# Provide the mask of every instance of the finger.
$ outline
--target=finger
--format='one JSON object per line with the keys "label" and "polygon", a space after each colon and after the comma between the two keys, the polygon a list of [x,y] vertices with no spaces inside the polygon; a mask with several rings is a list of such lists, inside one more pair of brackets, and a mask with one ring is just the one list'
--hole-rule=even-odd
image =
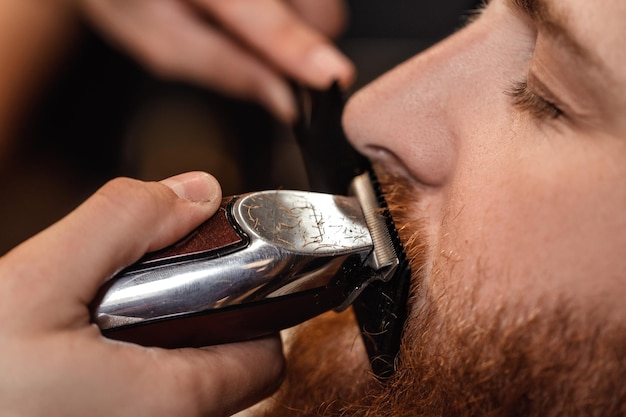
{"label": "finger", "polygon": [[[279,386],[283,376],[285,366],[280,339],[275,337],[241,343],[207,347],[201,351],[187,350],[181,353],[187,357],[181,359],[190,362],[183,365],[192,375],[187,381],[197,381],[190,384],[190,392],[198,401],[205,412],[210,411],[211,415],[230,415],[254,404],[272,394]],[[207,379],[206,373],[212,376]],[[178,372],[174,367],[174,372]]]}
{"label": "finger", "polygon": [[227,1],[217,0],[193,0],[201,7],[208,11],[213,16],[228,30],[240,38],[256,52],[267,59],[283,72],[296,80],[318,88],[327,88],[333,81],[338,80],[342,86],[347,87],[354,79],[354,68],[351,62],[326,38],[302,21],[283,0],[231,0]]}
{"label": "finger", "polygon": [[89,11],[99,25],[144,64],[163,78],[183,80],[199,84],[236,98],[253,101],[265,107],[279,119],[289,123],[295,119],[297,111],[290,87],[284,78],[268,63],[244,48],[230,37],[211,26],[185,3],[178,0],[161,0],[151,2],[128,0],[122,5],[114,0],[85,0]]}
{"label": "finger", "polygon": [[129,410],[128,415],[173,416],[211,415],[226,416],[248,407],[273,393],[279,387],[285,367],[280,338],[276,336],[252,341],[214,346],[198,349],[179,349],[175,350],[149,349],[125,343],[101,344],[91,349],[89,353],[100,352],[101,361],[93,365],[98,367],[91,372],[100,376],[97,384],[108,385],[113,388],[103,394],[102,402],[133,405],[137,410]]}
{"label": "finger", "polygon": [[[296,106],[290,86],[284,77],[266,61],[243,47],[230,37],[201,20],[195,14],[180,19],[178,26],[169,26],[173,30],[168,33],[167,40],[161,40],[164,35],[163,31],[153,37],[145,37],[143,47],[146,52],[145,59],[156,72],[167,78],[184,79],[213,89],[221,93],[237,98],[256,102],[270,111],[278,118],[289,123],[296,118]],[[153,25],[162,26],[155,21]]]}
{"label": "finger", "polygon": [[11,291],[17,291],[15,299],[27,299],[44,309],[50,307],[38,297],[49,297],[47,301],[65,305],[77,299],[84,304],[90,301],[95,292],[105,279],[124,267],[140,258],[144,253],[163,247],[181,238],[217,210],[221,199],[221,191],[216,180],[207,173],[195,172],[173,177],[160,183],[147,183],[126,178],[115,179],[105,185],[73,212],[52,226],[7,254],[0,265],[9,265],[9,270],[1,271],[13,283]]}

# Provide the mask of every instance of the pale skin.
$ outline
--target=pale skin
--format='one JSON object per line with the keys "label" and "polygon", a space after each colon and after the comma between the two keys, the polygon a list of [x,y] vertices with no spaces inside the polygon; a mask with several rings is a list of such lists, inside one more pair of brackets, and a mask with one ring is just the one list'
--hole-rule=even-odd
{"label": "pale skin", "polygon": [[[33,416],[225,416],[249,406],[272,393],[280,383],[284,361],[278,335],[257,341],[196,349],[164,350],[105,340],[90,322],[88,304],[100,286],[113,274],[148,252],[175,242],[217,211],[222,191],[214,178],[204,173],[190,173],[153,184],[127,179],[114,179],[65,218],[0,258],[0,376],[0,407],[6,415]],[[199,2],[193,6],[187,1],[50,3],[47,8],[28,0],[8,1],[0,6],[4,18],[2,52],[10,65],[0,75],[0,149],[10,141],[16,123],[20,121],[25,89],[37,85],[72,34],[65,24],[74,21],[74,5],[84,6],[96,23],[123,47],[163,77],[184,80],[240,98],[256,101],[287,123],[293,121],[295,110],[287,79],[323,88],[336,79],[347,87],[354,76],[353,66],[332,44],[331,37],[339,32],[344,22],[342,3],[331,0],[317,3],[266,1],[256,3],[259,13],[247,14],[246,2]],[[211,16],[216,26],[229,27],[227,32],[198,19],[198,9]]]}
{"label": "pale skin", "polygon": [[[408,179],[422,195],[421,202],[412,204],[417,217],[424,219],[431,250],[428,259],[427,283],[435,271],[448,286],[469,286],[482,281],[477,306],[489,309],[497,303],[518,300],[531,309],[544,296],[565,295],[587,310],[602,309],[608,317],[623,321],[626,316],[623,301],[626,291],[626,163],[626,101],[623,93],[626,89],[624,21],[626,6],[622,1],[604,1],[602,6],[582,0],[544,1],[558,20],[590,56],[581,58],[573,48],[565,47],[563,35],[535,21],[505,0],[493,0],[478,20],[440,44],[391,71],[353,97],[345,110],[344,125],[353,144],[362,152]],[[534,109],[512,104],[511,86],[526,79]]]}
{"label": "pale skin", "polygon": [[[529,309],[562,294],[568,297],[583,314],[591,310],[605,320],[623,323],[626,261],[626,186],[624,100],[626,85],[623,27],[626,5],[616,0],[606,1],[602,7],[584,0],[548,1],[581,45],[592,53],[594,65],[562,46],[562,39],[501,0],[494,0],[476,22],[430,50],[393,70],[353,97],[346,108],[344,123],[349,137],[359,150],[407,179],[422,198],[411,206],[426,228],[430,249],[427,260],[426,283],[436,294],[438,286],[463,289],[481,281],[475,307],[487,311],[498,305],[520,302]],[[75,357],[54,348],[58,340],[124,349],[144,357],[152,354],[133,346],[105,343],[86,322],[85,301],[107,274],[139,257],[142,252],[174,241],[215,210],[180,200],[160,185],[122,182],[108,186],[120,192],[120,198],[96,198],[50,230],[32,240],[2,260],[2,285],[11,285],[11,291],[28,291],[27,302],[48,296],[68,303],[66,309],[51,309],[47,303],[32,304],[33,310],[43,309],[36,317],[27,314],[26,328],[9,325],[6,330],[19,348],[1,357],[5,367],[34,362],[23,340],[44,340],[49,345],[27,345],[59,361],[43,361],[54,370],[43,375],[56,375],[64,364],[79,373]],[[76,290],[77,276],[86,270],[66,261],[65,252],[75,253],[78,246],[94,275]],[[528,76],[525,105],[514,105],[510,91]],[[89,395],[125,395],[129,387],[108,393],[113,384],[105,383],[100,390],[88,389]],[[3,292],[2,316],[7,304],[28,311],[29,305]],[[97,231],[107,232],[95,246],[98,253],[91,255],[85,240]],[[51,272],[61,285],[27,286],[30,280],[45,284],[41,271]],[[265,346],[268,363],[280,358],[277,345]],[[230,406],[219,403],[229,395],[215,396],[206,388],[201,391],[218,402],[218,413]],[[151,408],[153,401],[173,398],[146,394],[148,415],[156,415]],[[118,211],[142,212],[137,225]],[[113,371],[99,368],[101,354],[84,360],[99,371]],[[164,199],[149,197],[136,191],[146,187]],[[11,391],[13,400],[21,394],[25,404],[34,394]],[[133,211],[134,207],[154,211],[143,226],[144,211]],[[205,388],[218,386],[204,371]],[[252,379],[280,372],[261,370]],[[12,278],[25,269],[26,281]],[[48,386],[41,390],[46,402],[58,398],[46,396]],[[256,356],[254,366],[269,366]],[[156,219],[164,227],[152,231]],[[140,227],[135,233],[128,234],[129,227]],[[128,415],[142,415],[134,408]],[[66,272],[57,276],[56,268]]]}
{"label": "pale skin", "polygon": [[159,0],[155,1],[131,0],[51,0],[42,5],[38,0],[4,0],[0,6],[0,55],[4,64],[0,77],[0,159],[9,157],[15,134],[42,84],[61,60],[76,35],[76,25],[80,18],[90,23],[116,47],[125,52],[151,72],[164,79],[182,81],[261,105],[282,122],[292,123],[296,116],[296,106],[289,84],[290,79],[313,87],[324,88],[337,79],[345,88],[351,84],[355,76],[355,67],[332,43],[345,27],[348,17],[342,0],[323,0],[312,2],[304,0],[214,1]]}
{"label": "pale skin", "polygon": [[[295,355],[289,359],[302,366],[274,401],[267,401],[267,416],[319,415],[402,416],[482,415],[520,415],[553,416],[623,415],[626,402],[624,347],[626,280],[626,111],[626,40],[623,22],[626,17],[626,3],[616,0],[595,3],[582,0],[492,0],[474,22],[440,43],[393,69],[350,98],[342,122],[352,144],[377,164],[406,182],[406,189],[393,203],[407,252],[415,255],[412,298],[395,379],[368,387],[368,359],[355,332],[339,325],[334,335],[308,337],[303,326],[301,344],[311,356],[342,345],[351,347],[307,363]],[[325,363],[325,373],[314,375],[317,363]],[[408,238],[416,236],[426,249],[417,245]],[[345,388],[351,380],[357,392]]]}
{"label": "pale skin", "polygon": [[196,349],[167,350],[107,340],[91,322],[87,305],[107,278],[145,253],[176,241],[215,212],[220,204],[221,191],[217,181],[207,173],[187,173],[154,184],[128,179],[117,179],[110,182],[67,217],[16,248],[0,259],[0,335],[2,353],[0,357],[0,405],[5,415],[34,416],[226,416],[254,403],[274,391],[280,380],[283,364],[280,339],[276,336],[252,342]]}
{"label": "pale skin", "polygon": [[292,122],[296,116],[296,109],[288,78],[313,87],[326,88],[336,79],[346,88],[354,80],[354,66],[333,44],[332,39],[343,31],[347,19],[345,7],[342,0],[323,0],[312,2],[304,0],[228,0],[160,0],[154,1],[132,0],[81,0],[77,2],[102,32],[148,67],[163,77],[188,81],[232,96],[257,102],[267,108],[281,121]]}

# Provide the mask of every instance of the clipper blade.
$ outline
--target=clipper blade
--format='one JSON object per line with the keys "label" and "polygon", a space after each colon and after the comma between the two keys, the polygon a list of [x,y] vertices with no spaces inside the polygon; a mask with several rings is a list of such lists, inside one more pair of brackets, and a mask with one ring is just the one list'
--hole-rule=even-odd
{"label": "clipper blade", "polygon": [[[356,177],[352,182],[350,192],[356,196],[360,204],[374,244],[373,269],[377,270],[386,269],[394,269],[398,262],[397,255],[389,229],[386,221],[388,214],[380,210],[380,198],[374,187],[369,175],[366,173]],[[393,270],[389,270],[385,277],[384,281],[391,277]]]}
{"label": "clipper blade", "polygon": [[403,330],[407,315],[407,305],[411,273],[409,263],[395,225],[390,213],[376,174],[370,168],[369,173],[370,188],[372,192],[372,198],[370,202],[363,206],[364,210],[377,214],[377,224],[371,227],[369,223],[371,236],[378,235],[375,246],[381,253],[381,260],[393,255],[393,259],[396,264],[389,272],[384,280],[372,282],[364,289],[353,305],[354,311],[360,326],[363,338],[374,374],[380,378],[386,378],[392,375],[395,370],[395,363],[400,349]]}

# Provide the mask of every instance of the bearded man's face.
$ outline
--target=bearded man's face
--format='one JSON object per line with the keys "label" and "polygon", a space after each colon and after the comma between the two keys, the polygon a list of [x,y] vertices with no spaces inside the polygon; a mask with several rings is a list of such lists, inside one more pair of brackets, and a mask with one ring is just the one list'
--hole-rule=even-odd
{"label": "bearded man's face", "polygon": [[344,113],[344,129],[356,148],[376,163],[390,209],[413,270],[409,314],[394,376],[380,381],[371,375],[359,330],[350,313],[330,313],[299,328],[287,345],[289,374],[284,388],[268,403],[276,408],[269,415],[455,416],[462,415],[625,415],[626,411],[626,168],[626,100],[626,60],[623,21],[626,17],[625,3],[611,0],[601,8],[583,0],[492,0],[474,22],[448,39],[394,69],[351,97]]}

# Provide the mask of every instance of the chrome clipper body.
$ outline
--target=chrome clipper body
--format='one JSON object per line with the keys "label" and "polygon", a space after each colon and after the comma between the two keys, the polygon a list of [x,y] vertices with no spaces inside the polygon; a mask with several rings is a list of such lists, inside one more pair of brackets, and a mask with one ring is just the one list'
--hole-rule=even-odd
{"label": "chrome clipper body", "polygon": [[244,340],[267,335],[292,326],[331,309],[342,310],[349,306],[369,283],[375,280],[386,280],[394,273],[397,262],[368,174],[354,178],[351,197],[304,191],[274,190],[251,193],[225,199],[218,213],[182,241],[162,251],[149,255],[114,278],[103,288],[94,305],[93,318],[106,336],[146,345],[169,347],[198,346]]}

